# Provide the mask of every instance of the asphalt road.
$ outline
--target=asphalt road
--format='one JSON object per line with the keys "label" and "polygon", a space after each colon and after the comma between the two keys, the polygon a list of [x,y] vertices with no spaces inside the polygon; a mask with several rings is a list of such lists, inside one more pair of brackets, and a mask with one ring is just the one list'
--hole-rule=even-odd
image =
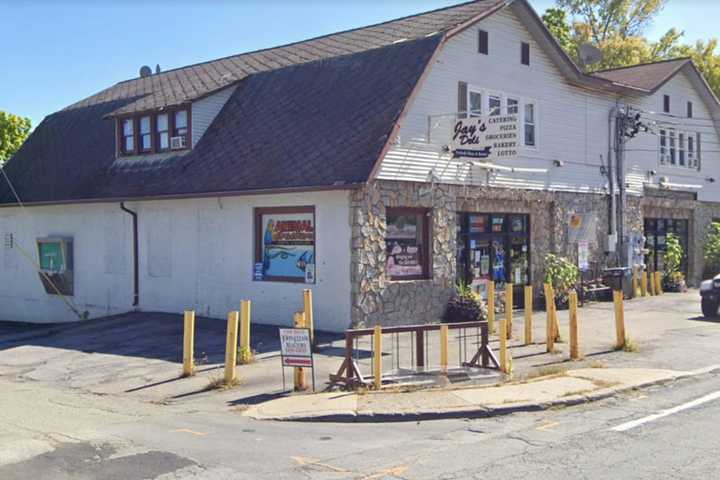
{"label": "asphalt road", "polygon": [[[52,449],[42,453],[42,445],[25,444],[31,451],[26,460],[0,466],[0,478],[5,479],[240,479],[438,479],[499,478],[507,479],[612,478],[660,479],[669,478],[716,478],[720,462],[716,453],[720,445],[716,419],[720,413],[720,400],[714,400],[649,422],[620,433],[613,428],[720,391],[720,376],[712,374],[632,393],[590,405],[486,419],[383,424],[310,424],[259,422],[228,413],[181,412],[139,418],[113,418],[108,424],[99,419],[90,436],[82,433],[64,438],[38,430],[32,436],[37,441],[54,439]],[[55,412],[37,411],[29,400],[27,415],[51,415]]]}
{"label": "asphalt road", "polygon": [[[107,374],[121,357],[92,354],[93,361],[64,344],[60,349],[44,337],[30,341],[32,345],[6,347],[0,363],[0,480],[31,479],[129,480],[138,479],[184,480],[235,479],[514,479],[610,478],[653,479],[675,478],[718,479],[720,436],[715,425],[720,409],[720,372],[633,392],[589,405],[484,419],[375,424],[283,423],[254,421],[223,404],[219,409],[214,392],[201,400],[166,403],[134,395],[107,393],[100,387],[86,388],[88,382],[99,385],[116,380]],[[596,357],[614,366],[691,369],[720,364],[720,324],[697,318],[697,297],[667,297],[668,305],[648,311],[642,324],[637,316],[628,317],[629,328],[640,342],[639,354],[612,353]],[[158,359],[138,365],[133,382],[149,373],[148,364],[165,361]],[[128,362],[136,358],[129,353],[124,354]]]}

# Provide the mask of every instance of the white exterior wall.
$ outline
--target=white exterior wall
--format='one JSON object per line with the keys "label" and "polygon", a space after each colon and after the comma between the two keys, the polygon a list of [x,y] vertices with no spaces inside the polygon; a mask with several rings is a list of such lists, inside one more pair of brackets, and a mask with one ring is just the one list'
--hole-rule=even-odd
{"label": "white exterior wall", "polygon": [[[430,145],[426,140],[428,116],[458,111],[458,82],[463,81],[491,92],[504,93],[523,99],[533,99],[536,103],[539,117],[536,149],[524,148],[519,158],[494,162],[501,165],[520,167],[547,168],[549,174],[498,173],[489,177],[491,185],[499,186],[574,191],[604,191],[608,178],[600,173],[601,157],[607,162],[608,140],[608,116],[616,100],[610,95],[588,91],[569,84],[554,63],[544,52],[511,9],[505,9],[469,28],[448,41],[439,55],[402,125],[399,142],[386,156],[379,170],[378,178],[427,182],[429,170],[446,183],[486,184],[488,177],[484,171],[475,168],[471,173],[460,161],[438,153],[441,147],[449,143],[453,117],[434,119]],[[478,54],[478,29],[486,30],[489,35],[489,55]],[[521,42],[530,43],[531,61],[529,66],[522,65],[520,59]],[[565,162],[563,167],[553,167],[553,160]]]}
{"label": "white exterior wall", "polygon": [[[315,328],[331,331],[342,331],[350,325],[350,232],[348,191],[144,202],[129,202],[125,205],[139,214],[140,305],[138,310],[181,313],[184,309],[195,309],[198,315],[225,318],[228,311],[239,309],[239,300],[251,298],[253,321],[264,324],[291,325],[293,312],[302,310],[302,290],[310,287],[314,292]],[[26,214],[15,208],[0,209],[0,234],[13,233],[17,244],[37,259],[35,243],[37,237],[67,236],[74,238],[75,296],[71,299],[81,311],[88,310],[91,318],[133,310],[132,223],[131,216],[120,211],[118,204],[29,207]],[[315,205],[316,235],[316,284],[253,281],[254,249],[254,207]],[[0,319],[33,322],[73,321],[77,319],[58,297],[46,294],[33,265],[15,249],[4,251],[0,261]]]}
{"label": "white exterior wall", "polygon": [[222,108],[235,90],[237,86],[231,86],[213,94],[192,103],[191,125],[192,147],[194,148],[219,113]]}
{"label": "white exterior wall", "polygon": [[[670,95],[670,115],[682,118],[675,118],[660,114],[643,114],[643,121],[654,121],[661,122],[654,129],[675,127],[677,131],[693,134],[699,132],[702,137],[700,170],[677,166],[664,165],[660,164],[660,140],[658,135],[642,133],[627,143],[626,167],[627,177],[632,192],[640,193],[644,182],[652,182],[657,186],[660,176],[667,176],[672,184],[697,185],[703,187],[697,191],[699,200],[720,202],[720,138],[710,119],[712,114],[691,83],[685,72],[680,72],[651,96],[635,98],[622,98],[623,102],[649,112],[663,112],[663,95]],[[686,105],[689,100],[693,105],[693,119],[686,118]],[[647,176],[652,169],[658,173],[653,177]],[[706,181],[707,178],[714,178],[717,182],[711,183]]]}

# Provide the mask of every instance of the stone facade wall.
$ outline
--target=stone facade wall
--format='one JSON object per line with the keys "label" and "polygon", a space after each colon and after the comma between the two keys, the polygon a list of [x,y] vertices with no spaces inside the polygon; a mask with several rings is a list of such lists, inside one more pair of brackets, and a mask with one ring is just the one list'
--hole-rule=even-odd
{"label": "stone facade wall", "polygon": [[[352,285],[352,321],[354,326],[392,325],[436,322],[441,319],[447,302],[454,292],[456,273],[456,212],[496,213],[521,213],[530,215],[530,275],[536,294],[542,291],[543,260],[545,253],[554,252],[577,260],[577,248],[568,241],[568,220],[571,213],[584,213],[596,217],[596,239],[590,239],[591,261],[604,263],[603,240],[607,227],[608,210],[606,197],[601,195],[558,193],[524,190],[386,181],[375,181],[351,194],[352,255],[351,259]],[[390,281],[385,274],[386,207],[429,208],[432,213],[432,278],[427,280]]]}

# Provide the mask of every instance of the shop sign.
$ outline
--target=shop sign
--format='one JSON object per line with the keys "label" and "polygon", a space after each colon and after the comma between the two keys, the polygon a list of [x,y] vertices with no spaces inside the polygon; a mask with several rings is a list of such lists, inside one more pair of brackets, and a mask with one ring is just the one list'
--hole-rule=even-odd
{"label": "shop sign", "polygon": [[578,242],[578,267],[581,271],[585,271],[589,270],[590,265],[589,264],[589,242],[586,240],[582,240]]}
{"label": "shop sign", "polygon": [[285,367],[312,367],[313,362],[311,344],[310,330],[305,328],[282,328],[278,330],[280,334],[282,365]]}
{"label": "shop sign", "polygon": [[498,115],[494,116],[472,117],[457,120],[454,124],[451,134],[450,150],[454,158],[472,158],[486,160],[508,159],[517,157],[519,145],[519,121],[517,115]]}

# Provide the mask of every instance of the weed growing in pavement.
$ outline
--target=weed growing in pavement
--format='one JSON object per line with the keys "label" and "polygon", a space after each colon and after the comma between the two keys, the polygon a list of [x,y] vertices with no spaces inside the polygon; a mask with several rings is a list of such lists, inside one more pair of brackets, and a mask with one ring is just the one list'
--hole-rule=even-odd
{"label": "weed growing in pavement", "polygon": [[240,380],[236,378],[231,383],[226,383],[223,376],[211,376],[209,379],[208,384],[204,390],[207,391],[224,389],[228,389],[240,385]]}
{"label": "weed growing in pavement", "polygon": [[625,352],[632,353],[636,353],[640,351],[640,348],[637,342],[628,337],[625,338],[624,346],[620,348],[619,347],[615,347],[616,352],[617,351],[621,350]]}
{"label": "weed growing in pavement", "polygon": [[598,360],[593,360],[588,364],[589,368],[606,368],[606,365],[602,362]]}

